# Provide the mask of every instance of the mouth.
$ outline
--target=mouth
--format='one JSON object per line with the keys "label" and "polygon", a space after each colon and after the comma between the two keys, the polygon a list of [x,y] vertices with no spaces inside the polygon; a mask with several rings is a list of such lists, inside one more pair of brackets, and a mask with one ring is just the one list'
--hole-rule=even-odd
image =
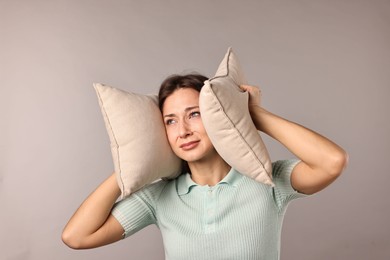
{"label": "mouth", "polygon": [[180,148],[186,151],[186,150],[190,150],[194,148],[198,145],[200,141],[190,141],[192,142],[188,142],[180,145]]}

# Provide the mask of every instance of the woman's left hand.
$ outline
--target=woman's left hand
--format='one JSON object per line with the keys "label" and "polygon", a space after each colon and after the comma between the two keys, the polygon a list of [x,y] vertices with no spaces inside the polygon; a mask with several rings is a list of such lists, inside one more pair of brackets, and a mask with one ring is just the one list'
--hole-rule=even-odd
{"label": "woman's left hand", "polygon": [[254,86],[246,85],[240,85],[240,87],[243,91],[247,91],[249,94],[249,100],[248,102],[249,108],[250,110],[252,106],[260,106],[261,102],[261,91],[258,87]]}
{"label": "woman's left hand", "polygon": [[291,177],[291,183],[294,189],[302,193],[309,194],[315,193],[323,189],[335,180],[341,173],[348,163],[348,155],[342,148],[328,139],[313,131],[300,125],[271,113],[260,106],[261,92],[259,88],[247,85],[241,85],[240,88],[249,93],[249,111],[257,130],[262,131],[282,144],[297,157],[302,161],[294,168]]}

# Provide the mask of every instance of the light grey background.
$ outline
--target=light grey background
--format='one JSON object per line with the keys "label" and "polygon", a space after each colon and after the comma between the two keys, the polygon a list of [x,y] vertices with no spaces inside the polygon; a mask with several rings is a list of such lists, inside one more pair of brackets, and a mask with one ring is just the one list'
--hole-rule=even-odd
{"label": "light grey background", "polygon": [[[340,0],[186,1],[175,0],[165,1],[58,1],[10,1],[0,0],[0,259],[20,260],[65,259],[163,259],[163,248],[158,228],[150,227],[119,243],[94,250],[74,251],[63,245],[60,239],[62,228],[84,198],[113,171],[108,139],[92,83],[100,82],[138,93],[155,93],[161,81],[169,74],[196,71],[212,76],[228,47],[232,46],[238,56],[251,84],[261,86],[263,93],[263,105],[271,111],[321,133],[344,147],[350,155],[350,164],[345,173],[328,189],[310,198],[292,202],[286,215],[282,237],[282,259],[303,260],[390,259],[390,210],[388,196],[390,176],[387,164],[390,153],[389,90],[390,72],[390,0]],[[273,160],[289,158],[290,154],[276,142],[264,137]]]}

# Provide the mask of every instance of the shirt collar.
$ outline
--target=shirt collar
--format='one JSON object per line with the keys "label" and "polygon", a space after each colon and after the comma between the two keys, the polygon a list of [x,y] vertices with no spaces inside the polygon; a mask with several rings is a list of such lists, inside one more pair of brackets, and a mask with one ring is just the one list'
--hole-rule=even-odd
{"label": "shirt collar", "polygon": [[[189,193],[194,186],[200,186],[199,184],[195,183],[192,179],[190,174],[189,173],[185,173],[178,177],[177,182],[177,191],[179,196],[184,195]],[[216,185],[225,184],[226,184],[233,187],[236,187],[239,181],[243,176],[238,172],[235,169],[231,168],[227,175]]]}

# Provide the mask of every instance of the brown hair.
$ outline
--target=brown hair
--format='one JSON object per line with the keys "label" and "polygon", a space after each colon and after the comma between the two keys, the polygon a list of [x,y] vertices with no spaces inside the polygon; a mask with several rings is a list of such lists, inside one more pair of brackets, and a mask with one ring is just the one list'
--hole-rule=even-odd
{"label": "brown hair", "polygon": [[167,97],[168,97],[174,92],[179,89],[184,88],[191,88],[199,92],[203,86],[204,85],[204,81],[208,80],[208,78],[200,74],[193,74],[179,75],[175,74],[177,75],[172,75],[165,79],[161,84],[158,96],[159,107],[161,111],[164,103]]}

